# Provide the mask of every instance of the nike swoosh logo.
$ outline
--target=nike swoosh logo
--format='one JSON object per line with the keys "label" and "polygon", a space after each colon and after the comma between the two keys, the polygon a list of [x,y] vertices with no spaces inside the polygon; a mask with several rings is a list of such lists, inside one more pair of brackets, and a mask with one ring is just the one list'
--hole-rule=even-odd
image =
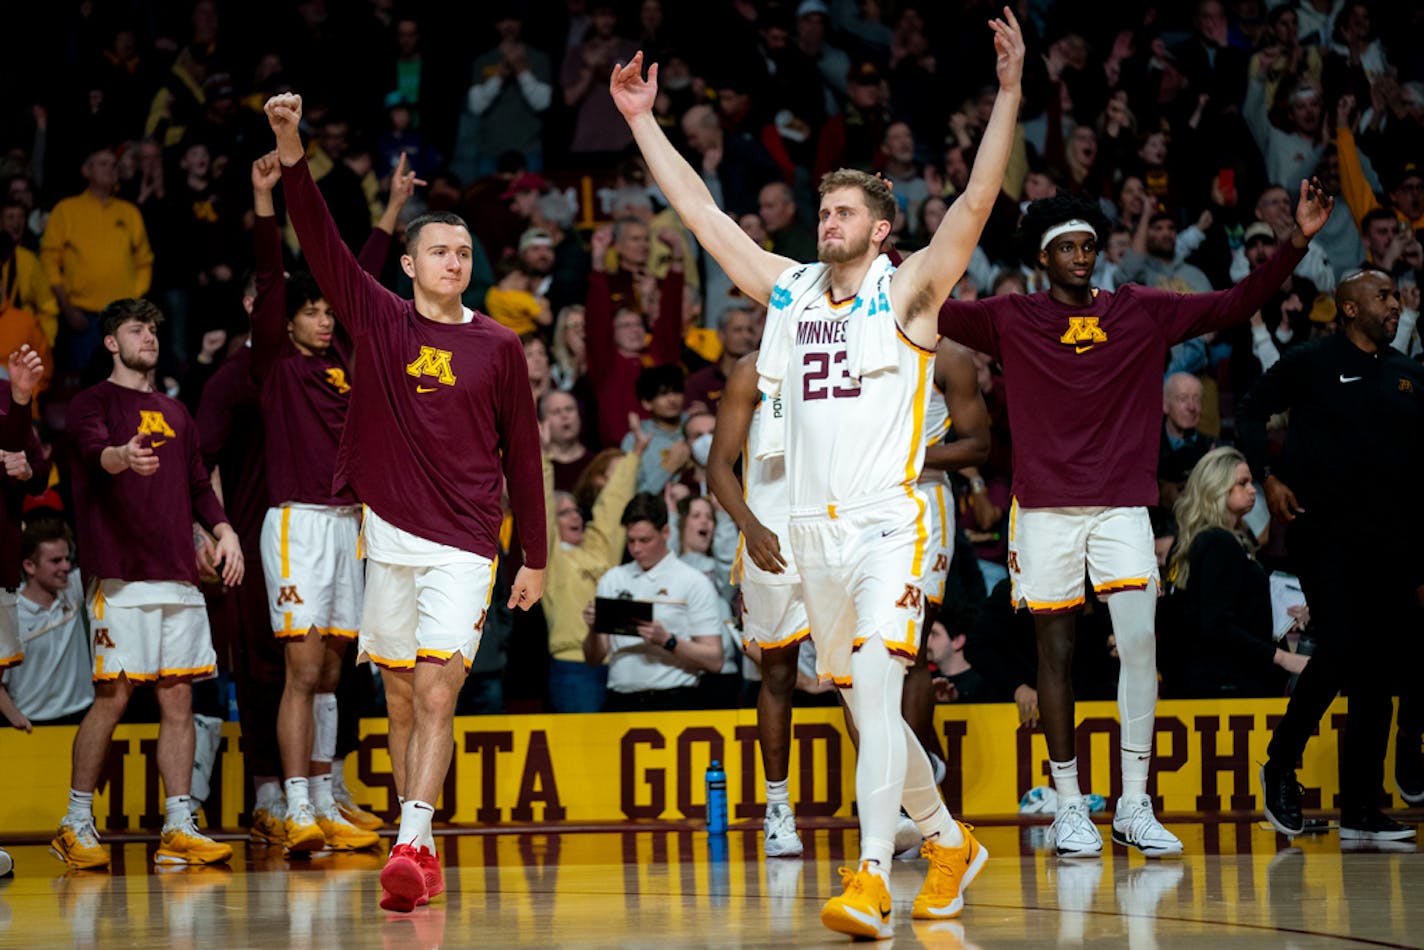
{"label": "nike swoosh logo", "polygon": [[1349,383],[1362,380],[1362,376],[1347,377],[1342,374],[1338,377],[1341,383]]}
{"label": "nike swoosh logo", "polygon": [[892,910],[892,905],[887,901],[880,903],[879,912],[883,920],[889,921]]}
{"label": "nike swoosh logo", "polygon": [[416,393],[428,393],[436,391],[437,387],[427,387],[417,386]]}
{"label": "nike swoosh logo", "polygon": [[166,443],[167,439],[163,440],[159,440],[150,442],[150,448],[157,448]]}
{"label": "nike swoosh logo", "polygon": [[1094,348],[1095,344],[1091,344],[1086,346],[1075,346],[1075,353],[1080,354],[1084,353]]}

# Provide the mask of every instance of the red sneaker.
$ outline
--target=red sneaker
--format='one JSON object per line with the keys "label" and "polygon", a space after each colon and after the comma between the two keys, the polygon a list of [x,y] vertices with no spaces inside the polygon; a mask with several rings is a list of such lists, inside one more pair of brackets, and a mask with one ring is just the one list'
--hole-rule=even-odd
{"label": "red sneaker", "polygon": [[392,848],[380,877],[382,895],[379,906],[386,911],[410,912],[419,904],[428,902],[429,896],[421,854],[430,855],[426,848],[418,852],[411,844],[398,844]]}
{"label": "red sneaker", "polygon": [[426,894],[418,903],[423,905],[444,892],[445,888],[443,874],[438,855],[430,849],[421,846],[416,855],[417,860],[424,877],[424,882]]}

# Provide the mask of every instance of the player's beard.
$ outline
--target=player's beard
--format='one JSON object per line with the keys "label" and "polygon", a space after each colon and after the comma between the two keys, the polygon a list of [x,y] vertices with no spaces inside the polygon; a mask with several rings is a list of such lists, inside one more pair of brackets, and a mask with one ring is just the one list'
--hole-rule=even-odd
{"label": "player's beard", "polygon": [[151,355],[147,355],[139,351],[128,353],[121,349],[118,355],[123,366],[132,371],[143,373],[151,372],[156,368],[158,357],[156,352]]}
{"label": "player's beard", "polygon": [[824,241],[818,245],[818,258],[820,262],[831,264],[844,264],[859,259],[870,249],[870,239],[868,233],[858,242],[843,241],[840,245],[828,246]]}

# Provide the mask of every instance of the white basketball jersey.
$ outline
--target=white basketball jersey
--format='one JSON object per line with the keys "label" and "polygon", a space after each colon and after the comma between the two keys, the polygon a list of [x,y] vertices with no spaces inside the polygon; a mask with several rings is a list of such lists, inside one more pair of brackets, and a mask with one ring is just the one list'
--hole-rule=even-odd
{"label": "white basketball jersey", "polygon": [[[925,442],[926,448],[942,443],[948,438],[951,422],[947,403],[943,392],[933,383],[928,391],[928,400],[925,413]],[[925,468],[919,479],[920,484],[930,485],[947,483],[947,473],[941,470]]]}
{"label": "white basketball jersey", "polygon": [[738,559],[744,576],[770,583],[795,581],[796,572],[787,537],[790,505],[785,456],[779,455],[760,460],[754,458],[750,447],[758,444],[759,431],[764,414],[772,411],[781,398],[762,395],[752,415],[742,455],[744,495],[747,505],[760,522],[777,535],[781,543],[781,554],[787,562],[786,574],[770,575],[760,570],[743,549],[744,540],[739,539]]}
{"label": "white basketball jersey", "polygon": [[874,315],[889,308],[888,294],[880,293],[875,300],[856,298],[836,305],[828,294],[807,304],[798,316],[792,359],[783,387],[789,412],[786,439],[791,506],[798,509],[832,505],[879,494],[901,487],[911,490],[920,475],[926,443],[926,408],[934,371],[934,352],[914,345],[900,332],[892,314],[876,322],[886,333],[896,334],[896,368],[866,376],[858,382],[847,374],[846,319],[876,319],[860,311],[867,306]]}

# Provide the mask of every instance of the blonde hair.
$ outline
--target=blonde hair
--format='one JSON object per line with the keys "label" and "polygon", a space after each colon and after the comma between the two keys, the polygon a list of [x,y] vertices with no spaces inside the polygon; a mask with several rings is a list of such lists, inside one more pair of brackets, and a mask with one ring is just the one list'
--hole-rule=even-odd
{"label": "blonde hair", "polygon": [[832,192],[846,188],[859,188],[863,193],[866,204],[875,220],[887,220],[893,224],[896,218],[897,204],[887,183],[879,176],[855,169],[841,168],[824,174],[819,186],[819,195],[824,196]]}
{"label": "blonde hair", "polygon": [[572,314],[586,314],[584,304],[569,304],[560,309],[555,322],[551,352],[553,362],[567,374],[570,384],[579,375],[577,361],[567,342],[568,325]]}
{"label": "blonde hair", "polygon": [[1178,529],[1176,543],[1168,563],[1168,577],[1176,588],[1183,589],[1188,583],[1191,548],[1197,537],[1209,529],[1218,528],[1232,532],[1248,552],[1254,554],[1254,545],[1248,536],[1239,530],[1227,508],[1227,497],[1235,480],[1236,467],[1247,460],[1241,452],[1232,447],[1219,447],[1208,452],[1192,469],[1183,491],[1173,507]]}

